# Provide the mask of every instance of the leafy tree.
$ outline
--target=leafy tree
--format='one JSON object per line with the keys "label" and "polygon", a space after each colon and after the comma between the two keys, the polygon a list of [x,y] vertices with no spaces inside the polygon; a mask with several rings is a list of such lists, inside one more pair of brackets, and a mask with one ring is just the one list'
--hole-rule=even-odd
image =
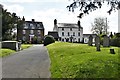
{"label": "leafy tree", "polygon": [[99,34],[97,35],[101,34],[99,35],[103,34],[107,34],[108,24],[105,19],[105,18],[98,17],[100,18],[95,18],[94,21],[95,22],[90,25],[92,25],[92,29],[90,30],[95,34]]}
{"label": "leafy tree", "polygon": [[96,10],[102,7],[102,6],[106,1],[107,3],[107,4],[112,8],[108,9],[107,13],[111,14],[111,12],[115,10],[119,10],[120,8],[120,0],[73,0],[73,2],[69,5],[66,7],[70,10],[69,11],[75,12],[73,11],[77,8],[81,8],[79,9],[81,12],[78,17],[81,18],[82,18],[83,14],[90,14],[88,13]]}
{"label": "leafy tree", "polygon": [[16,13],[11,13],[6,10],[8,9],[4,9],[2,6],[2,40],[12,40],[13,37],[11,33],[12,33],[14,28],[20,27],[22,24],[22,19],[21,21],[20,17],[17,16]]}

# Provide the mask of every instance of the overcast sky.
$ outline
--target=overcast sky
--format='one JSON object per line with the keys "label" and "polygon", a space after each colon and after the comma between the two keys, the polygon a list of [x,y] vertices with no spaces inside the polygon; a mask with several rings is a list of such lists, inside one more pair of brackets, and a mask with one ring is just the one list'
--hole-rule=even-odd
{"label": "overcast sky", "polygon": [[[54,19],[57,19],[58,21],[58,23],[77,23],[78,19],[77,17],[80,12],[78,11],[80,10],[75,10],[75,12],[73,13],[68,11],[66,7],[66,6],[71,3],[70,2],[69,0],[2,0],[1,3],[2,5],[3,3],[4,8],[11,12],[13,12],[18,13],[16,14],[22,18],[24,16],[27,21],[31,21],[31,19],[36,19],[34,20],[43,22],[43,24],[45,28],[45,34],[49,33],[48,32],[48,31],[52,31],[54,26],[53,23]],[[90,34],[91,32],[91,23],[95,22],[94,21],[94,18],[98,17],[102,17],[106,18],[107,16],[109,25],[110,26],[108,30],[109,32],[113,31],[111,32],[118,32],[118,11],[113,11],[111,15],[110,15],[106,12],[109,10],[109,6],[105,5],[104,4],[102,8],[90,13],[89,15],[85,15],[81,20],[81,25],[83,28],[83,33],[86,34]]]}

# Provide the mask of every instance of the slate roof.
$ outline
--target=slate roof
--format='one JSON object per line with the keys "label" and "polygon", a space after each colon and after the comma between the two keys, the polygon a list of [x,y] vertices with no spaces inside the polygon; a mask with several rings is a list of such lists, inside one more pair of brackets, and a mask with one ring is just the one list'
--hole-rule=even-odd
{"label": "slate roof", "polygon": [[[57,24],[58,28],[78,28],[78,24],[70,23],[59,23]],[[81,26],[80,28],[82,28]]]}
{"label": "slate roof", "polygon": [[[25,21],[25,22],[30,28],[30,24],[33,24],[37,30],[38,26],[40,28],[38,29],[44,29],[43,23],[42,22],[38,22],[34,21],[36,22],[30,21]],[[37,25],[39,24],[40,26]]]}
{"label": "slate roof", "polygon": [[54,31],[49,31],[48,34],[49,35],[53,36],[55,38],[59,38],[58,32]]}

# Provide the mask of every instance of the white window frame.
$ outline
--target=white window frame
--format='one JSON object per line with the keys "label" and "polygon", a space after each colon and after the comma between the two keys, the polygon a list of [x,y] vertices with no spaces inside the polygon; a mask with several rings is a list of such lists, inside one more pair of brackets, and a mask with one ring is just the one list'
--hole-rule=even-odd
{"label": "white window frame", "polygon": [[62,36],[65,36],[64,32],[62,32]]}
{"label": "white window frame", "polygon": [[30,30],[30,34],[34,34],[34,30]]}
{"label": "white window frame", "polygon": [[78,32],[78,36],[80,36],[80,32]]}
{"label": "white window frame", "polygon": [[26,34],[26,30],[23,30],[23,34]]}
{"label": "white window frame", "polygon": [[31,29],[35,29],[35,26],[32,24],[30,24]]}
{"label": "white window frame", "polygon": [[41,34],[41,30],[38,30],[38,34]]}

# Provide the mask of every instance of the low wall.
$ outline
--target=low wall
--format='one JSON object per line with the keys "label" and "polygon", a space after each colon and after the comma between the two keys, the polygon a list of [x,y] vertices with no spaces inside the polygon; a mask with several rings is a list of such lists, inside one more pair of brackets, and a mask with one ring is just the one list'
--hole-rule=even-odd
{"label": "low wall", "polygon": [[21,49],[21,43],[17,41],[2,41],[2,48],[6,48],[18,51]]}

